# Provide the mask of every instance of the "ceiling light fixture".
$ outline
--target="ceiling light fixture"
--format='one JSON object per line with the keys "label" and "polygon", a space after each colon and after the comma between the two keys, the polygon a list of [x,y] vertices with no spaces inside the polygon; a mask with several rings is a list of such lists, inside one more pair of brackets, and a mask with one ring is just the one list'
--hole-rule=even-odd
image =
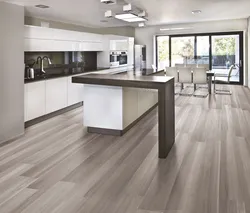
{"label": "ceiling light fixture", "polygon": [[145,23],[139,23],[138,26],[140,27],[144,27],[145,25]]}
{"label": "ceiling light fixture", "polygon": [[45,9],[50,8],[49,6],[40,4],[38,5],[36,5],[34,6],[41,9]]}
{"label": "ceiling light fixture", "polygon": [[123,14],[119,14],[115,15],[115,18],[121,20],[128,22],[143,22],[147,21],[147,19],[142,17],[140,17],[134,14],[130,13],[125,13]]}
{"label": "ceiling light fixture", "polygon": [[193,9],[192,14],[199,14],[203,11],[199,10],[194,10]]}
{"label": "ceiling light fixture", "polygon": [[116,0],[101,0],[101,3],[108,4],[109,5],[116,4]]}
{"label": "ceiling light fixture", "polygon": [[111,10],[107,10],[109,11],[106,11],[104,15],[106,17],[104,18],[109,18],[113,17],[113,14]]}
{"label": "ceiling light fixture", "polygon": [[132,11],[132,5],[130,4],[125,5],[123,7],[123,11],[126,12]]}
{"label": "ceiling light fixture", "polygon": [[178,27],[180,28],[161,28],[160,31],[165,31],[178,30],[182,30],[191,29],[191,27],[186,28],[182,27]]}

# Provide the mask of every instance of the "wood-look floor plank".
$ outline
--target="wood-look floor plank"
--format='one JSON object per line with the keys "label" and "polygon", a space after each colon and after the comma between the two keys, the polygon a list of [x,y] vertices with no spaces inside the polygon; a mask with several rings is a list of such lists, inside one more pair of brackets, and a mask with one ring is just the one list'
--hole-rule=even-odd
{"label": "wood-look floor plank", "polygon": [[231,89],[233,95],[211,95],[206,98],[175,96],[176,128],[176,142],[166,159],[158,159],[158,126],[157,122],[158,118],[157,109],[153,110],[133,128],[122,137],[108,136],[87,133],[86,128],[82,126],[82,114],[83,108],[79,108],[53,118],[28,128],[24,136],[10,143],[0,147],[0,212],[9,213],[135,213],[250,213],[250,207],[250,93],[250,89],[240,86],[220,85]]}

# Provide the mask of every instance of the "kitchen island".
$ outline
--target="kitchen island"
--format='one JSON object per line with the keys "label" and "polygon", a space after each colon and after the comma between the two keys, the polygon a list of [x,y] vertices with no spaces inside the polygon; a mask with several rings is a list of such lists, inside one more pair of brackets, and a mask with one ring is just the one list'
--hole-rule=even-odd
{"label": "kitchen island", "polygon": [[122,136],[127,131],[131,128],[143,117],[156,106],[158,105],[158,116],[159,124],[158,128],[159,136],[159,158],[166,158],[175,140],[175,131],[174,88],[174,77],[158,76],[153,76],[159,74],[149,71],[145,71],[141,73],[128,72],[124,74],[109,75],[97,74],[88,74],[71,78],[73,83],[84,84],[84,113],[83,120],[84,126],[88,126],[88,131],[92,133],[118,135]]}

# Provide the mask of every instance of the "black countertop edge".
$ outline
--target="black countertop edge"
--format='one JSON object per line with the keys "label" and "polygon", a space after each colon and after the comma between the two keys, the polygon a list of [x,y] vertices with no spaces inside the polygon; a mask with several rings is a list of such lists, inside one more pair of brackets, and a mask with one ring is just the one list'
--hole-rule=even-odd
{"label": "black countertop edge", "polygon": [[32,83],[40,81],[42,81],[46,80],[59,78],[72,76],[76,75],[81,74],[92,72],[93,72],[97,71],[95,70],[91,71],[86,71],[74,73],[70,73],[64,74],[66,73],[58,74],[50,74],[43,76],[36,77],[33,79],[24,79],[24,83],[26,84],[28,83]]}
{"label": "black countertop edge", "polygon": [[[24,79],[24,83],[26,84],[28,83],[32,83],[40,81],[48,80],[53,79],[65,77],[68,77],[78,75],[90,73],[95,72],[101,71],[112,70],[116,68],[96,68],[98,69],[86,70],[78,71],[73,73],[67,72],[69,73],[65,73],[61,72],[63,73],[53,74],[49,74],[42,76],[38,76],[33,79]],[[124,69],[127,67],[115,67],[118,68],[124,68]],[[65,70],[64,68],[63,70]],[[125,73],[125,70],[124,71]]]}

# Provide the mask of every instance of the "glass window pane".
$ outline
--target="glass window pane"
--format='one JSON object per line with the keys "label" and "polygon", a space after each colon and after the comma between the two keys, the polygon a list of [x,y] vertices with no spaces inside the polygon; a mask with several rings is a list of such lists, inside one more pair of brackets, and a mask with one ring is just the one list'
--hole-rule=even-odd
{"label": "glass window pane", "polygon": [[231,65],[235,65],[232,74],[230,81],[236,82],[240,82],[239,73],[240,56],[239,39],[239,35],[222,35],[220,36],[212,36],[212,68],[216,73],[227,74],[229,73],[229,70]]}
{"label": "glass window pane", "polygon": [[157,37],[157,42],[158,48],[157,46],[158,54],[157,52],[158,60],[157,58],[158,62],[158,68],[160,69],[164,69],[164,68],[169,66],[170,62],[169,64],[169,36],[161,36]]}
{"label": "glass window pane", "polygon": [[194,56],[194,36],[190,36],[192,37],[172,37],[171,40],[171,65],[174,66],[177,64],[193,64],[195,63]]}
{"label": "glass window pane", "polygon": [[196,59],[197,64],[204,64],[209,65],[209,36],[197,36],[197,61]]}

